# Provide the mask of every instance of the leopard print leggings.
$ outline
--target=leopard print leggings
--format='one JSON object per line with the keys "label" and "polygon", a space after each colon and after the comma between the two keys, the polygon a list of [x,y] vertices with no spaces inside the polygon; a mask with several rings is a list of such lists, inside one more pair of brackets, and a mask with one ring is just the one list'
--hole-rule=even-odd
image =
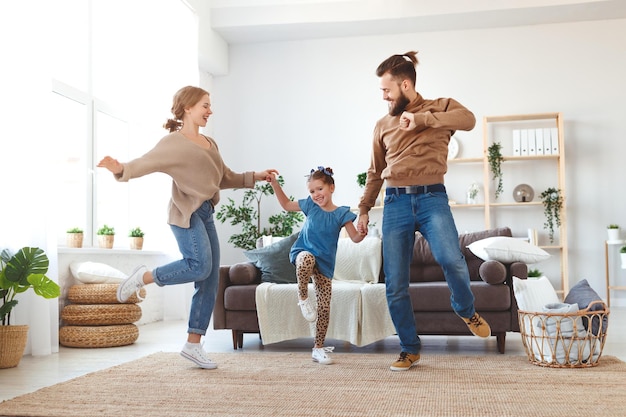
{"label": "leopard print leggings", "polygon": [[320,273],[315,264],[315,257],[310,252],[302,251],[296,256],[296,272],[298,284],[298,294],[301,300],[308,299],[308,282],[312,277],[316,294],[317,308],[317,316],[315,338],[315,347],[321,348],[324,344],[329,322],[331,296],[332,294],[332,284],[330,279]]}

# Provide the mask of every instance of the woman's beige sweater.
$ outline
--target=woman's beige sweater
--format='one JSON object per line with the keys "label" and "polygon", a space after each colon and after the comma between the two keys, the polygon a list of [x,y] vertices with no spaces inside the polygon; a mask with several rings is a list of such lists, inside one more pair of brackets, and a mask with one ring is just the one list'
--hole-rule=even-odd
{"label": "woman's beige sweater", "polygon": [[252,188],[254,184],[254,172],[236,173],[229,169],[223,161],[216,143],[212,138],[206,138],[211,144],[210,149],[204,149],[188,139],[181,132],[173,132],[162,138],[155,147],[142,156],[123,164],[123,172],[114,176],[119,181],[125,182],[155,172],[162,172],[172,177],[172,192],[168,210],[168,223],[185,228],[189,227],[191,214],[209,199],[214,206],[219,202],[219,190],[230,188]]}

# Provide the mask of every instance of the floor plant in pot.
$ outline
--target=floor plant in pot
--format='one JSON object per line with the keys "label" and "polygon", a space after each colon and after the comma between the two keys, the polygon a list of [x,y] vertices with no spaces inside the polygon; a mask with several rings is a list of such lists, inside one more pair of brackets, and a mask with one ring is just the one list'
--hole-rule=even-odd
{"label": "floor plant in pot", "polygon": [[10,325],[12,309],[19,303],[15,296],[31,289],[37,294],[47,299],[56,298],[60,295],[60,286],[46,276],[49,264],[48,257],[42,249],[35,247],[23,247],[13,255],[7,248],[0,253],[0,293],[1,297],[0,312],[0,368],[9,368],[17,366],[22,356],[26,345],[28,330],[28,325]]}
{"label": "floor plant in pot", "polygon": [[[271,226],[263,228],[261,224],[261,205],[262,197],[275,194],[269,183],[256,183],[254,187],[245,191],[241,205],[237,205],[232,198],[228,198],[228,202],[222,205],[216,215],[216,219],[223,223],[228,221],[231,226],[241,225],[241,232],[232,234],[228,241],[236,247],[247,250],[255,249],[257,239],[263,235],[285,237],[291,235],[296,227],[304,221],[304,215],[299,212],[282,211],[269,217],[267,221]],[[278,181],[281,186],[285,183],[283,177],[279,176]]]}

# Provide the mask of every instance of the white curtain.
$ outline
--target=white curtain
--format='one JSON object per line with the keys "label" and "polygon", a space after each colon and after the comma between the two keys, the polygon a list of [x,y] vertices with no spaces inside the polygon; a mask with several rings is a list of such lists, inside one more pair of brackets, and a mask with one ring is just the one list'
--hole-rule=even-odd
{"label": "white curtain", "polygon": [[[3,2],[0,6],[0,12],[5,18],[0,26],[0,41],[4,57],[2,65],[0,112],[2,123],[0,131],[0,176],[3,185],[0,200],[0,249],[8,248],[14,252],[24,246],[38,246],[45,250],[50,259],[49,278],[58,282],[56,263],[56,244],[48,245],[49,206],[57,203],[50,192],[54,187],[54,178],[45,158],[52,146],[59,146],[51,138],[50,132],[62,130],[64,124],[72,121],[52,121],[47,119],[50,84],[50,73],[48,69],[50,45],[47,45],[48,21],[53,12],[51,2],[43,0],[30,0],[23,2]],[[49,354],[58,350],[58,301],[45,299],[35,295],[32,290],[20,295],[12,314],[12,324],[29,324],[29,338],[27,352],[39,355]]]}

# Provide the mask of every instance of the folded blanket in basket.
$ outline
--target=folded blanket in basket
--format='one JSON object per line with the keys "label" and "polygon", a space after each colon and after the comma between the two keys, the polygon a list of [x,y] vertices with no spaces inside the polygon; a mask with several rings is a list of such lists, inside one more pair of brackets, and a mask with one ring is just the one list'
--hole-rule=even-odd
{"label": "folded blanket in basket", "polygon": [[601,350],[600,343],[587,330],[583,324],[581,316],[576,314],[579,310],[578,304],[554,303],[544,306],[543,312],[551,314],[541,317],[535,324],[538,328],[537,334],[542,334],[540,351],[535,351],[535,358],[551,363],[555,361],[560,364],[586,362],[591,359],[596,360]]}

